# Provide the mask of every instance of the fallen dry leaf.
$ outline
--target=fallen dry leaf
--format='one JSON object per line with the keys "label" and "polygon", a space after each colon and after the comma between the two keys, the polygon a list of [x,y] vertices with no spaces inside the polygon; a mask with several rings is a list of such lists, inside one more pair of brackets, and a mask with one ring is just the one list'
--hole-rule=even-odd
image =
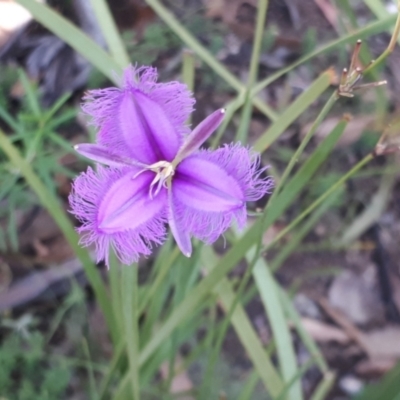
{"label": "fallen dry leaf", "polygon": [[364,334],[364,342],[368,351],[369,357],[372,359],[386,359],[393,360],[400,359],[400,327],[396,326],[386,326],[382,329],[375,330],[365,333]]}
{"label": "fallen dry leaf", "polygon": [[317,6],[318,6],[322,13],[336,31],[337,28],[337,10],[335,6],[328,0],[314,0]]}
{"label": "fallen dry leaf", "polygon": [[[188,375],[186,371],[181,372],[176,374],[173,379],[171,383],[170,392],[171,394],[175,394],[188,391],[193,389],[193,384]],[[161,365],[160,372],[163,379],[167,379],[169,375],[169,362],[165,362]],[[178,356],[175,362],[174,369],[177,370],[180,368],[181,362],[180,358]],[[186,395],[184,396],[179,396],[180,399],[185,400],[194,400],[194,397],[190,395]]]}
{"label": "fallen dry leaf", "polygon": [[362,361],[357,364],[355,368],[355,372],[359,375],[365,378],[370,378],[383,375],[393,368],[396,364],[396,359],[368,359]]}
{"label": "fallen dry leaf", "polygon": [[322,343],[329,342],[335,342],[343,344],[347,344],[350,340],[349,336],[342,330],[333,326],[320,321],[309,318],[301,318],[302,324],[305,329],[311,336],[315,340]]}
{"label": "fallen dry leaf", "polygon": [[[364,116],[359,116],[349,121],[342,136],[339,140],[337,144],[337,148],[348,146],[357,141],[361,136],[366,128],[374,127],[376,118],[373,116],[366,115]],[[342,118],[336,117],[330,117],[321,123],[314,136],[318,142],[322,141],[333,129]],[[301,133],[301,137],[305,136],[311,127],[312,123],[309,123],[303,127]]]}

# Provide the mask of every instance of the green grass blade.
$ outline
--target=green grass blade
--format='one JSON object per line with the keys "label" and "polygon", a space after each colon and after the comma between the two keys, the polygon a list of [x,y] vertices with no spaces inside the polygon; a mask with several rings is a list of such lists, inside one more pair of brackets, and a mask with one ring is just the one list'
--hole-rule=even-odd
{"label": "green grass blade", "polygon": [[259,378],[256,370],[253,370],[247,379],[247,381],[243,387],[237,399],[238,400],[251,400],[252,396],[253,393],[259,380]]}
{"label": "green grass blade", "polygon": [[117,339],[115,328],[115,323],[112,310],[106,290],[100,274],[90,257],[89,253],[78,244],[79,238],[72,225],[58,201],[46,187],[33,170],[29,162],[22,158],[19,152],[15,146],[11,144],[6,135],[0,130],[0,147],[5,153],[13,164],[19,171],[33,191],[35,192],[42,205],[46,208],[57,224],[77,257],[82,263],[83,267],[105,317],[109,331],[113,339]]}
{"label": "green grass blade", "polygon": [[[283,383],[281,378],[272,363],[262,345],[250,321],[241,304],[238,303],[232,314],[231,322],[242,344],[245,349],[266,389],[270,393],[272,397],[276,397],[283,389]],[[223,308],[227,312],[230,310],[235,300],[235,294],[228,279],[224,277],[213,290],[220,300]],[[216,257],[211,248],[204,248],[207,257],[205,265],[208,270],[213,271],[209,261],[212,257],[215,261]]]}
{"label": "green grass blade", "polygon": [[289,297],[285,291],[281,289],[279,294],[281,301],[283,307],[287,316],[293,323],[303,343],[307,349],[315,363],[316,363],[323,374],[327,373],[329,369],[324,357],[312,338],[302,325],[301,320]]}
{"label": "green grass blade", "polygon": [[268,0],[259,0],[258,3],[256,24],[250,65],[247,85],[246,90],[246,97],[236,136],[236,141],[239,141],[243,143],[247,143],[248,134],[248,130],[252,113],[253,105],[252,99],[250,95],[252,88],[256,82],[258,75],[259,62],[264,31],[265,27],[265,23],[268,5]]}
{"label": "green grass blade", "polygon": [[68,44],[85,58],[95,67],[112,81],[117,84],[119,83],[115,75],[122,75],[122,69],[126,65],[121,65],[114,61],[112,57],[94,41],[81,30],[49,7],[36,1],[28,0],[15,0],[21,5],[27,9],[33,16],[36,20]]}
{"label": "green grass blade", "polygon": [[21,69],[19,69],[18,72],[19,78],[23,87],[26,97],[25,97],[30,110],[35,117],[39,120],[41,116],[42,112],[39,103],[35,90],[34,90],[32,82],[30,82],[25,72]]}
{"label": "green grass blade", "polygon": [[307,221],[303,223],[298,232],[292,236],[290,241],[279,252],[274,258],[272,262],[269,263],[271,271],[276,271],[283,263],[296,249],[300,244],[304,237],[307,235],[320,219],[323,214],[329,209],[337,198],[337,194],[335,194],[326,200],[311,216]]}
{"label": "green grass blade", "polygon": [[[244,91],[245,87],[241,82],[200,43],[181,23],[159,0],[146,0],[146,2],[180,39],[191,49],[222,78],[233,88],[239,92]],[[254,105],[260,109],[264,114],[272,120],[275,120],[277,116],[275,112],[271,109],[260,99],[254,97],[253,101]]]}
{"label": "green grass blade", "polygon": [[9,127],[13,129],[14,131],[19,133],[23,132],[23,131],[18,123],[7,110],[0,105],[0,118],[9,125]]}
{"label": "green grass blade", "polygon": [[380,33],[384,31],[396,21],[396,15],[392,15],[383,19],[376,21],[350,33],[328,43],[309,53],[302,57],[292,64],[285,68],[281,69],[267,78],[259,82],[252,90],[252,96],[254,96],[270,84],[279,78],[292,70],[298,66],[306,62],[311,60],[317,56],[324,54],[339,47],[349,43],[355,43],[356,40],[370,37],[372,35]]}
{"label": "green grass blade", "polygon": [[126,50],[120,35],[118,29],[112,16],[108,5],[105,0],[90,0],[93,9],[102,32],[104,36],[107,43],[107,46],[114,60],[123,68],[127,66],[130,62],[129,56]]}
{"label": "green grass blade", "polygon": [[[280,300],[279,291],[272,275],[267,265],[263,259],[259,258],[254,267],[253,272],[253,276],[271,327],[276,346],[280,369],[285,384],[289,384],[298,371],[297,362],[291,335]],[[302,400],[303,398],[301,386],[301,382],[298,380],[292,384],[288,392],[288,398],[292,400]]]}
{"label": "green grass blade", "polygon": [[[288,206],[293,202],[295,198],[308,183],[312,177],[318,170],[322,164],[328,157],[331,153],[334,147],[344,132],[348,122],[349,121],[345,118],[339,122],[328,136],[324,139],[313,153],[300,168],[297,172],[287,183],[279,194],[270,205],[269,210],[270,217],[267,217],[267,222],[269,218],[273,218],[273,220],[281,216]],[[269,227],[270,222],[268,224]]]}
{"label": "green grass blade", "polygon": [[[335,381],[335,374],[331,372],[329,372],[324,375],[323,379],[319,384],[313,394],[313,395],[310,400],[325,400]],[[379,400],[384,400],[383,398],[379,398]],[[374,400],[378,400],[378,398],[374,398]]]}
{"label": "green grass blade", "polygon": [[129,368],[128,375],[129,375],[132,392],[132,400],[140,400],[140,388],[138,356],[139,338],[138,317],[137,313],[138,309],[138,266],[135,264],[128,266],[122,266],[121,275],[121,285],[122,295],[123,315],[126,344],[129,363]]}
{"label": "green grass blade", "polygon": [[387,373],[379,383],[370,385],[366,388],[364,390],[361,395],[357,396],[354,400],[397,400],[400,393],[399,377],[400,375],[400,363]]}
{"label": "green grass blade", "polygon": [[[285,202],[283,208],[277,200],[275,212],[268,215],[266,221],[257,220],[254,224],[231,249],[226,252],[217,265],[191,292],[174,310],[166,321],[149,341],[140,354],[140,363],[143,364],[170,335],[178,325],[200,306],[202,302],[218,283],[245,255],[248,250],[253,246],[259,236],[260,229],[264,230],[268,226],[276,220],[291,202],[295,195],[299,193],[303,186],[292,188],[290,193],[291,198]],[[321,144],[318,148],[319,152],[314,157],[314,162],[318,165],[314,165],[308,160],[306,167],[299,170],[303,175],[302,179],[308,181],[312,175],[329,154],[338,139],[343,132],[346,121],[343,121],[337,125],[344,124],[341,130],[334,130]],[[339,184],[330,189],[308,208],[307,213],[300,216],[303,218],[309,213],[327,197],[341,186]],[[351,170],[340,182],[341,184],[371,159],[368,157]],[[283,194],[285,191],[284,189],[278,199],[284,200]]]}
{"label": "green grass blade", "polygon": [[300,95],[296,99],[280,116],[269,128],[265,133],[260,136],[254,145],[254,149],[259,152],[263,152],[306,110],[307,110],[312,103],[329,87],[332,82],[333,73],[330,69],[322,74],[311,84],[309,88]]}

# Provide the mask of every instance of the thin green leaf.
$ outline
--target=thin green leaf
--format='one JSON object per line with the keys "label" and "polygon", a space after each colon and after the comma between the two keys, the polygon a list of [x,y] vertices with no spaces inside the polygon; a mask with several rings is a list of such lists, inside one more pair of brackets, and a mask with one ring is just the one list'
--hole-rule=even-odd
{"label": "thin green leaf", "polygon": [[[273,365],[254,330],[250,321],[241,304],[237,304],[232,314],[231,322],[241,342],[258,373],[259,377],[263,382],[266,390],[274,397],[278,396],[283,389],[284,385],[280,376]],[[228,279],[224,277],[212,290],[217,294],[226,313],[231,309],[232,305],[235,300],[235,294]],[[214,265],[216,257],[212,252],[212,249],[205,247],[204,250],[207,255],[208,262],[204,263],[207,269],[211,272],[213,269],[209,261],[212,257]]]}
{"label": "thin green leaf", "polygon": [[[260,257],[253,268],[253,276],[256,284],[271,327],[276,345],[280,368],[284,383],[289,384],[294,376],[296,376],[298,367],[292,339],[290,332],[279,297],[279,291],[272,275],[265,261]],[[298,400],[303,399],[301,384],[299,380],[292,384],[292,386],[288,392],[288,398],[292,400]]]}
{"label": "thin green leaf", "polygon": [[330,370],[321,352],[310,335],[304,328],[302,324],[301,320],[289,297],[285,291],[281,288],[279,294],[281,301],[283,307],[287,316],[293,323],[303,343],[307,349],[315,363],[317,364],[323,374],[325,374]]}
{"label": "thin green leaf", "polygon": [[36,20],[68,44],[85,58],[95,67],[116,84],[119,84],[117,76],[122,74],[122,70],[126,65],[121,65],[116,61],[103,49],[93,40],[77,27],[49,7],[36,1],[28,0],[15,0],[28,10]]}
{"label": "thin green leaf", "polygon": [[138,356],[139,337],[138,318],[137,312],[138,310],[138,265],[122,266],[121,280],[123,315],[125,334],[129,364],[129,369],[128,374],[130,381],[132,393],[132,400],[140,400],[140,388]]}
{"label": "thin green leaf", "polygon": [[265,133],[260,136],[254,145],[254,149],[259,152],[265,151],[306,109],[329,87],[332,82],[332,71],[328,70],[320,75],[310,86],[310,87],[299,96],[296,99],[280,116],[269,128]]}
{"label": "thin green leaf", "polygon": [[252,90],[252,96],[254,96],[270,84],[295,68],[300,65],[315,58],[316,56],[324,54],[348,43],[354,43],[356,40],[365,38],[384,31],[396,21],[396,15],[391,15],[386,18],[376,21],[326,44],[312,52],[302,57],[292,64],[285,68],[280,69],[279,71],[271,75],[267,78],[259,82]]}
{"label": "thin green leaf", "polygon": [[21,69],[19,69],[18,72],[19,78],[22,84],[26,97],[28,104],[30,110],[37,119],[39,119],[40,118],[42,113],[37,96],[32,84],[29,80],[25,72]]}
{"label": "thin green leaf", "polygon": [[258,3],[256,24],[252,49],[248,79],[246,87],[245,101],[238,129],[236,135],[236,141],[239,141],[243,143],[247,143],[248,134],[248,130],[252,113],[253,103],[251,96],[251,90],[256,82],[258,75],[259,62],[264,31],[268,5],[268,0],[259,0]]}
{"label": "thin green leaf", "polygon": [[90,0],[93,9],[96,16],[102,32],[104,36],[107,43],[107,46],[113,58],[118,64],[124,68],[128,66],[130,62],[130,59],[120,35],[107,3],[105,0]]}
{"label": "thin green leaf", "polygon": [[400,362],[395,367],[384,376],[379,383],[370,385],[358,396],[354,399],[357,400],[396,400],[400,394],[399,378],[400,374]]}
{"label": "thin green leaf", "polygon": [[[327,372],[323,377],[322,381],[319,384],[315,390],[310,400],[324,400],[331,389],[334,383],[336,378],[335,374],[331,372]],[[378,400],[378,399],[379,398],[374,398],[374,400]],[[383,398],[379,400],[384,400]]]}
{"label": "thin green leaf", "polygon": [[[157,14],[184,43],[191,49],[207,64],[233,88],[239,92],[245,91],[245,86],[221,63],[191,34],[171,12],[158,0],[146,0],[147,4],[152,7]],[[275,112],[271,109],[259,98],[254,98],[253,101],[254,105],[260,109],[264,114],[272,120],[275,120],[277,116]]]}
{"label": "thin green leaf", "polygon": [[97,299],[106,319],[107,325],[113,340],[117,341],[117,336],[115,333],[115,323],[111,308],[105,287],[99,272],[90,257],[89,253],[78,244],[79,238],[72,225],[58,201],[49,191],[33,170],[29,162],[22,158],[17,148],[10,142],[5,134],[0,129],[0,146],[12,163],[19,171],[31,188],[36,194],[41,203],[48,211],[54,219],[70,245],[77,257],[82,263],[84,269],[90,283],[91,283]]}

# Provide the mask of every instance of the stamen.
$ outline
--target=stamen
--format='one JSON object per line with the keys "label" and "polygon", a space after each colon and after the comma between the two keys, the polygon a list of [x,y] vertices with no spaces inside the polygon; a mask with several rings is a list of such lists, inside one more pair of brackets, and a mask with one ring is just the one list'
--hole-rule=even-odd
{"label": "stamen", "polygon": [[164,161],[160,161],[150,165],[148,165],[133,176],[134,180],[137,176],[146,171],[151,171],[157,173],[150,185],[149,192],[149,196],[152,200],[156,196],[157,196],[163,187],[167,189],[167,183],[168,179],[174,175],[175,171],[173,166],[170,162]]}

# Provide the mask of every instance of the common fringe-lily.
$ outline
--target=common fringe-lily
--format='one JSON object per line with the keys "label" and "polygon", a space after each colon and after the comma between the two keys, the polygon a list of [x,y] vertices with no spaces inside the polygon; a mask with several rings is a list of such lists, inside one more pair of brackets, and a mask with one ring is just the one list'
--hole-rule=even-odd
{"label": "common fringe-lily", "polygon": [[182,253],[188,257],[192,254],[191,236],[195,237],[207,243],[213,243],[235,220],[242,229],[247,219],[246,202],[258,200],[272,188],[272,178],[263,177],[265,169],[261,167],[259,156],[239,143],[226,145],[214,151],[198,149],[218,127],[224,118],[224,109],[217,110],[200,123],[192,132],[184,124],[193,109],[194,101],[187,87],[179,82],[157,83],[157,71],[151,67],[129,68],[124,73],[122,88],[110,88],[89,91],[84,100],[83,111],[90,115],[98,131],[96,144],[80,144],[74,147],[78,153],[100,164],[94,171],[91,167],[75,179],[69,200],[72,212],[82,224],[78,229],[83,245],[95,244],[98,261],[103,260],[108,264],[109,252],[112,247],[122,263],[127,264],[137,261],[140,255],[150,255],[153,244],[161,244],[165,239],[168,225]]}

